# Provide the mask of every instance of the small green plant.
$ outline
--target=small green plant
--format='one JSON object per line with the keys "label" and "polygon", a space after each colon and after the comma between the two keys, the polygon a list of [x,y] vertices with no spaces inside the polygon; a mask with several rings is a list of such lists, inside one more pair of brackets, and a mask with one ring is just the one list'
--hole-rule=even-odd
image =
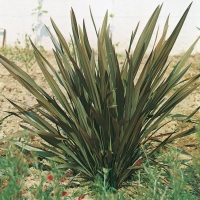
{"label": "small green plant", "polygon": [[[195,185],[196,181],[194,177],[198,174],[191,170],[192,169],[196,168],[200,169],[198,165],[186,162],[186,160],[180,159],[180,153],[174,148],[166,148],[155,157],[159,160],[159,164],[155,165],[152,161],[147,159],[147,162],[143,164],[144,168],[138,172],[138,178],[136,174],[131,183],[138,183],[137,187],[132,191],[132,195],[137,199],[146,200],[157,199],[168,200],[166,199],[189,200],[196,200],[198,196],[195,192],[192,185]],[[194,176],[191,175],[194,174]]]}
{"label": "small green plant", "polygon": [[45,0],[38,0],[38,6],[32,10],[32,12],[33,10],[32,15],[36,15],[37,19],[37,24],[32,24],[32,31],[36,33],[37,33],[37,32],[41,27],[42,23],[41,25],[41,18],[43,15],[44,14],[48,13],[48,12],[47,10],[43,10],[43,1]]}
{"label": "small green plant", "polygon": [[24,163],[24,159],[23,158],[24,156],[22,152],[16,151],[16,148],[11,144],[7,144],[10,151],[5,156],[0,156],[0,186],[1,184],[0,190],[1,198],[2,200],[11,199],[22,199],[21,196],[21,191],[25,176],[26,176],[28,170],[28,166]]}
{"label": "small green plant", "polygon": [[194,192],[192,193],[198,197],[200,197],[200,127],[198,127],[198,131],[196,135],[197,137],[197,142],[198,140],[196,147],[197,149],[196,154],[194,157],[193,155],[192,164],[188,166],[185,176],[191,178],[189,179],[189,183],[191,190]]}
{"label": "small green plant", "polygon": [[[7,47],[1,50],[1,53],[5,56],[9,56],[9,59],[14,62],[18,64],[21,67],[25,66],[27,71],[36,63],[36,59],[35,59],[33,50],[30,42],[29,37],[27,34],[25,34],[24,39],[24,41],[22,41],[19,39],[16,40],[14,47]],[[37,47],[39,48],[41,52],[45,52],[44,48],[41,46]]]}
{"label": "small green plant", "polygon": [[25,66],[27,70],[32,67],[35,63],[36,61],[34,57],[34,54],[31,48],[31,45],[29,40],[29,36],[26,34],[24,39],[25,41],[25,46],[23,47],[21,46],[21,42],[18,38],[17,41],[16,40],[14,48],[15,52],[12,53],[12,60],[14,61],[18,61],[23,65],[21,66]]}
{"label": "small green plant", "polygon": [[[147,159],[151,159],[154,164],[159,164],[155,160],[154,154],[163,146],[177,138],[194,133],[196,129],[194,125],[186,130],[176,130],[166,134],[157,133],[168,122],[164,121],[170,114],[174,107],[184,99],[200,85],[194,82],[199,78],[200,74],[184,81],[180,80],[191,66],[184,67],[186,61],[190,55],[198,39],[191,46],[167,77],[163,78],[169,66],[166,63],[171,50],[178,36],[190,8],[191,4],[184,13],[171,35],[166,39],[168,24],[168,17],[161,37],[149,55],[146,63],[142,66],[142,61],[145,55],[155,28],[162,6],[158,6],[153,13],[140,36],[132,55],[131,47],[139,25],[132,34],[124,63],[120,67],[110,33],[108,22],[108,11],[106,14],[101,28],[98,33],[91,13],[97,37],[98,50],[96,54],[89,43],[85,22],[82,29],[77,24],[74,12],[71,9],[71,18],[73,37],[73,56],[70,52],[69,46],[53,20],[51,21],[59,41],[56,40],[52,33],[48,30],[55,47],[54,53],[59,69],[58,73],[36,47],[32,44],[37,62],[52,90],[53,96],[48,95],[44,89],[37,85],[31,77],[13,63],[1,55],[0,61],[13,76],[17,80],[34,95],[40,107],[32,109],[26,109],[9,100],[12,105],[20,111],[20,113],[10,113],[18,116],[25,122],[32,126],[32,128],[23,125],[22,127],[38,135],[47,142],[41,142],[45,149],[34,148],[30,145],[16,141],[15,144],[31,151],[35,151],[38,156],[47,158],[58,163],[58,169],[71,169],[81,172],[87,180],[96,181],[100,176],[103,181],[103,190],[110,188],[117,189],[135,173],[142,168]],[[170,93],[178,85],[177,91]],[[189,120],[193,113],[187,119]]]}
{"label": "small green plant", "polygon": [[[24,150],[18,149],[11,141],[4,146],[4,153],[1,152],[0,157],[0,188],[1,200],[14,199],[21,199],[25,200],[32,199],[42,199],[46,200],[59,199],[83,199],[85,191],[81,191],[81,187],[77,192],[69,192],[68,190],[73,179],[71,171],[67,172],[64,172],[57,169],[56,165],[51,162],[50,161],[48,170],[38,160],[34,155],[27,154]],[[29,181],[25,180],[31,175],[36,179],[33,181],[29,179]],[[26,136],[26,140],[28,141],[31,139]],[[28,187],[27,183],[32,185]]]}
{"label": "small green plant", "polygon": [[[94,198],[92,199],[99,200],[103,199],[108,200],[123,200],[127,199],[124,194],[125,192],[124,190],[120,191],[121,190],[117,190],[114,188],[110,187],[107,180],[108,176],[108,171],[104,169],[103,172],[98,172],[102,175],[98,177],[97,180],[94,181],[94,183],[92,183],[90,189],[94,195],[90,195]],[[101,178],[102,176],[103,178],[103,179]]]}

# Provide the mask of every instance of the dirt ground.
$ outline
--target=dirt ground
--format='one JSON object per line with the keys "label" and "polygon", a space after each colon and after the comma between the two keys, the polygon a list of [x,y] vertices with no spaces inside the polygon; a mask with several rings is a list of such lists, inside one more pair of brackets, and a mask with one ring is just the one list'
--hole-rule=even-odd
{"label": "dirt ground", "polygon": [[[12,77],[6,69],[1,65],[0,66],[0,117],[6,116],[6,113],[3,111],[16,111],[9,102],[8,102],[6,98],[16,101],[20,103],[24,103],[28,105],[32,105],[36,104],[35,98],[15,80]],[[177,106],[173,111],[175,113],[189,114],[196,108],[200,105],[200,86],[196,90]],[[10,117],[4,121],[0,134],[0,138],[6,136],[15,132],[19,129],[19,125],[20,121],[17,117]],[[28,69],[28,74],[46,91],[50,93],[51,91],[46,83],[44,78],[39,68],[36,63],[32,67]],[[195,134],[178,140],[176,142],[177,146],[181,147],[185,150],[189,152],[194,152],[197,147],[197,140]],[[187,78],[192,76],[200,72],[200,54],[195,54],[190,57],[186,64],[192,63],[192,66],[185,77]],[[52,53],[48,52],[49,53],[45,53],[45,56],[52,65],[57,66]],[[172,62],[171,67],[177,62],[178,62],[181,56],[177,55],[178,56],[171,56],[168,60]],[[171,125],[167,125],[162,131],[166,133],[175,128]],[[196,120],[200,118],[200,113],[198,112],[195,116]],[[26,68],[23,69],[26,70]]]}

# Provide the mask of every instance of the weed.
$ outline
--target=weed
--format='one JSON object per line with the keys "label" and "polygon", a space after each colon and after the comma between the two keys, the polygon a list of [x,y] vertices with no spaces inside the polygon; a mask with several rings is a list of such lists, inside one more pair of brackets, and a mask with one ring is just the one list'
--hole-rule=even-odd
{"label": "weed", "polygon": [[[36,63],[36,58],[35,60],[34,53],[32,47],[30,43],[29,36],[26,34],[25,34],[23,43],[20,39],[17,39],[14,46],[15,47],[7,47],[1,50],[2,55],[6,56],[12,61],[17,62],[17,64],[21,67],[25,67],[27,71]],[[45,52],[44,48],[41,46],[37,47],[39,48],[41,52]],[[24,44],[24,46],[21,45]]]}

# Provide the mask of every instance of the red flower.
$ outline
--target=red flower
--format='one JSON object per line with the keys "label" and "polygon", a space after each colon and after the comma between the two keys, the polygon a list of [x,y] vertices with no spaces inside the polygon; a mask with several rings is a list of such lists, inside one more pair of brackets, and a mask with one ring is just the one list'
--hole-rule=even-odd
{"label": "red flower", "polygon": [[62,183],[66,181],[66,178],[63,178],[61,181]]}
{"label": "red flower", "polygon": [[136,162],[137,166],[141,166],[142,162],[139,160]]}
{"label": "red flower", "polygon": [[83,194],[80,196],[79,196],[77,200],[81,200],[85,198],[85,195]]}
{"label": "red flower", "polygon": [[47,178],[48,178],[48,180],[52,181],[53,179],[53,175],[49,174]]}
{"label": "red flower", "polygon": [[67,191],[63,191],[61,196],[63,196],[67,195]]}
{"label": "red flower", "polygon": [[18,180],[16,180],[16,184],[19,185],[20,183],[20,181]]}

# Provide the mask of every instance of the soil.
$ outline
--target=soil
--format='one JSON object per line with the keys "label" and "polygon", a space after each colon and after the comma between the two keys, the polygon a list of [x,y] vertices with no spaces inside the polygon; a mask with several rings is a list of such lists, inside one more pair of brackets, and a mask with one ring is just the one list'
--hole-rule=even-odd
{"label": "soil", "polygon": [[[13,78],[5,68],[1,64],[0,66],[0,118],[1,118],[7,115],[6,111],[17,111],[13,107],[8,101],[7,99],[10,99],[19,103],[25,104],[31,106],[35,105],[36,102],[33,96],[15,80]],[[179,113],[189,115],[196,108],[200,106],[200,86],[197,89],[178,105],[173,111],[173,113]],[[3,121],[2,129],[0,132],[0,139],[6,136],[12,135],[12,134],[20,129],[19,125],[21,121],[16,117],[12,116]],[[195,154],[197,147],[197,138],[195,134],[179,139],[175,141],[175,145],[180,148],[191,154]],[[22,69],[26,71],[46,92],[51,93],[51,91],[46,82],[39,68],[36,63],[32,67],[27,70],[26,68],[22,66]],[[186,64],[187,65],[192,63],[192,65],[184,78],[188,78],[200,73],[200,54],[195,54],[190,57]],[[181,55],[170,56],[169,61],[171,61],[169,72],[171,70],[174,64],[178,62],[181,57]],[[45,56],[50,63],[57,68],[56,62],[51,52],[46,52]],[[174,129],[174,124],[169,124],[162,129],[162,133],[167,133]],[[198,111],[194,117],[197,121],[200,117],[200,114]],[[186,128],[183,126],[189,126],[185,123],[181,128]],[[31,179],[31,177],[28,178]]]}

